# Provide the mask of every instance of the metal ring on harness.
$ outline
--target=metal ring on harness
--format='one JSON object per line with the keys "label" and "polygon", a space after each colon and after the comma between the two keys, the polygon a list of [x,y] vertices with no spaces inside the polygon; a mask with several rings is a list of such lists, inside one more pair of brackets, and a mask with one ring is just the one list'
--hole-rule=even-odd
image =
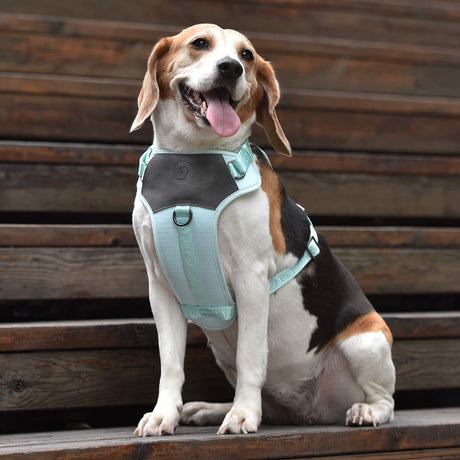
{"label": "metal ring on harness", "polygon": [[193,215],[193,213],[191,209],[190,208],[189,213],[188,220],[184,223],[179,222],[177,219],[176,210],[174,210],[173,215],[173,221],[175,224],[176,225],[180,227],[183,227],[187,225],[191,222]]}

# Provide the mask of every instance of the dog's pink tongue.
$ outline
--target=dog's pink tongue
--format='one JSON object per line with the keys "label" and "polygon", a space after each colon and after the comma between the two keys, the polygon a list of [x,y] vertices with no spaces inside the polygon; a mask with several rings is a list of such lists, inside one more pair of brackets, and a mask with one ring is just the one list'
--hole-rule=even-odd
{"label": "dog's pink tongue", "polygon": [[222,137],[228,137],[234,135],[238,130],[240,128],[241,122],[238,116],[229,103],[229,97],[226,91],[211,91],[203,94],[206,101],[207,107],[206,117],[212,128],[216,134]]}

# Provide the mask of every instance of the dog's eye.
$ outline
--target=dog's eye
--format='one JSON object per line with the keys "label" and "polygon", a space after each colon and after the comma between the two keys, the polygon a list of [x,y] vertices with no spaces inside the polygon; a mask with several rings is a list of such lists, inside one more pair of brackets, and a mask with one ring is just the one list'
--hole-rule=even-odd
{"label": "dog's eye", "polygon": [[252,61],[254,60],[254,56],[252,51],[248,49],[244,49],[240,54],[243,59],[247,61]]}
{"label": "dog's eye", "polygon": [[191,42],[191,44],[195,49],[204,50],[202,49],[207,49],[209,46],[209,44],[207,40],[203,38],[198,38]]}

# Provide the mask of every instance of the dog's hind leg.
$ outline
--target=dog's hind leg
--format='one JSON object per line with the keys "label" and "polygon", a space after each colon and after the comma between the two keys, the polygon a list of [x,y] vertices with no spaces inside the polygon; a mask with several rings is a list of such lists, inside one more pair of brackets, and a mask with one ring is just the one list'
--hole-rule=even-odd
{"label": "dog's hind leg", "polygon": [[395,386],[395,369],[391,357],[391,347],[386,336],[381,331],[363,333],[346,339],[337,345],[348,362],[349,369],[356,383],[362,390],[364,394],[364,400],[355,402],[346,413],[345,423],[349,426],[370,425],[376,426],[391,421],[393,417],[394,400],[392,396]]}
{"label": "dog's hind leg", "polygon": [[344,422],[348,426],[372,425],[376,426],[392,420],[394,403],[392,396],[394,391],[395,371],[391,358],[391,347],[382,332],[367,332],[339,341],[328,350],[316,385],[317,391],[314,399],[312,418],[315,423],[326,424],[339,424]]}
{"label": "dog's hind leg", "polygon": [[232,406],[232,403],[219,403],[197,402],[191,402],[184,405],[180,421],[184,424],[205,425],[220,425],[223,421],[226,415],[230,410]]}

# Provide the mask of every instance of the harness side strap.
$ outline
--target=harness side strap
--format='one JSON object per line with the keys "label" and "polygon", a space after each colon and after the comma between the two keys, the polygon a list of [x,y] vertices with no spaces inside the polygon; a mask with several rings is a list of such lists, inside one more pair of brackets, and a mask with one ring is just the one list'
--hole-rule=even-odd
{"label": "harness side strap", "polygon": [[293,267],[287,268],[273,276],[270,280],[270,295],[272,294],[282,287],[298,275],[303,268],[312,260],[319,255],[320,251],[317,234],[310,220],[310,238],[305,252],[303,255]]}

